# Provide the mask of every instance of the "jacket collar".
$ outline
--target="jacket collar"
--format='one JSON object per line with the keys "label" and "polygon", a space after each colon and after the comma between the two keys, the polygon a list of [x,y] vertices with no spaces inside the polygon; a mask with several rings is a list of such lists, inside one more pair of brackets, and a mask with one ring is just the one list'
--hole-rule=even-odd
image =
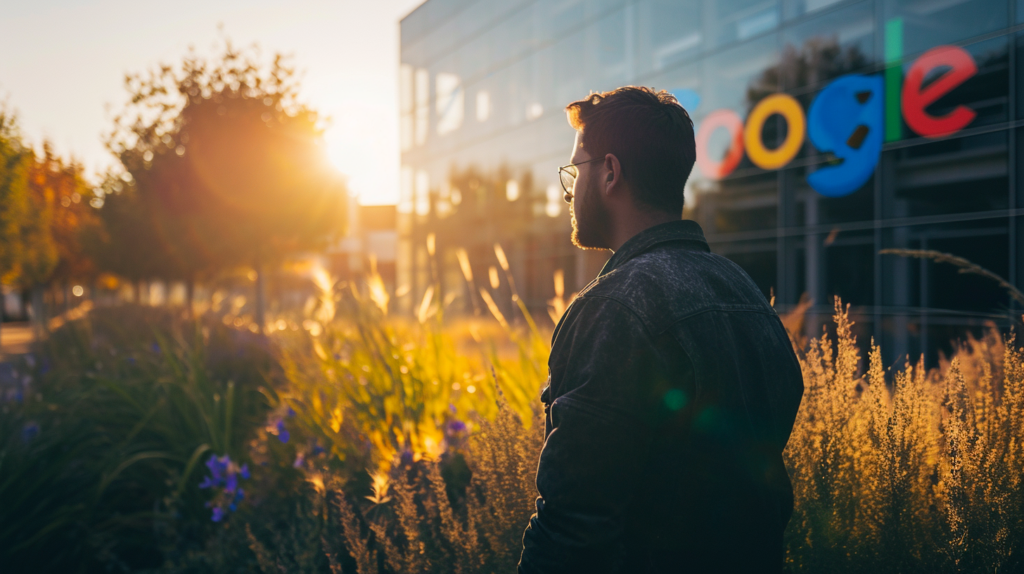
{"label": "jacket collar", "polygon": [[656,225],[644,230],[627,240],[613,255],[604,266],[599,274],[599,277],[604,275],[619,267],[629,260],[649,250],[659,244],[669,242],[687,242],[691,244],[690,248],[706,252],[711,252],[701,228],[694,220],[678,220]]}

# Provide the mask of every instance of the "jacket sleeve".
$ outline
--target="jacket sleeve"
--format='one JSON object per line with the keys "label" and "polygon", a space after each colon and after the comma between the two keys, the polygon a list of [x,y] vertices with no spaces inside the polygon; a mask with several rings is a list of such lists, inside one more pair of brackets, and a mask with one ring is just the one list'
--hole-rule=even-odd
{"label": "jacket sleeve", "polygon": [[647,390],[658,375],[658,356],[640,320],[629,309],[614,300],[597,298],[577,300],[570,324],[552,350],[552,389],[556,398],[550,406],[548,434],[540,456],[537,478],[537,510],[524,534],[519,574],[560,574],[580,572],[591,574],[620,571],[624,560],[624,517],[636,490],[642,487],[642,469],[649,454],[653,428],[643,415]]}

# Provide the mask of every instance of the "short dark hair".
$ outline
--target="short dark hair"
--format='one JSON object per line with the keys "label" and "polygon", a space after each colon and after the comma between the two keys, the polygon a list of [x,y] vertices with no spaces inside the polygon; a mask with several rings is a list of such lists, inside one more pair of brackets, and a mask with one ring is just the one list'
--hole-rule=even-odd
{"label": "short dark hair", "polygon": [[595,159],[609,153],[614,154],[619,159],[623,179],[629,183],[635,194],[634,199],[651,208],[662,211],[681,214],[684,203],[684,187],[694,164],[696,155],[693,123],[687,112],[670,93],[645,87],[627,86],[606,92],[590,94],[587,98],[569,104],[566,108],[569,123],[575,129],[582,132],[582,147]]}

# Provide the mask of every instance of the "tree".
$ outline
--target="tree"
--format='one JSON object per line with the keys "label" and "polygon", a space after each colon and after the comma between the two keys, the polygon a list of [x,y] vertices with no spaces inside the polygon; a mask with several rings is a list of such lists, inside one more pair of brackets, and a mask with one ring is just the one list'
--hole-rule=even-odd
{"label": "tree", "polygon": [[[0,108],[0,284],[11,284],[20,272],[21,232],[22,222],[28,209],[28,175],[31,159],[31,151],[23,145],[17,127],[16,118],[4,108]],[[0,308],[0,323],[4,313]]]}
{"label": "tree", "polygon": [[294,71],[278,54],[269,65],[260,64],[257,49],[237,50],[227,41],[222,55],[210,60],[190,51],[179,66],[161,66],[144,74],[128,75],[124,81],[131,98],[108,139],[108,146],[134,181],[135,190],[169,256],[160,269],[162,276],[193,281],[234,266],[251,266],[257,273],[257,323],[263,324],[263,269],[299,252],[318,249],[344,230],[346,198],[345,180],[327,163],[322,143],[323,121],[318,113],[297,101],[299,84]]}

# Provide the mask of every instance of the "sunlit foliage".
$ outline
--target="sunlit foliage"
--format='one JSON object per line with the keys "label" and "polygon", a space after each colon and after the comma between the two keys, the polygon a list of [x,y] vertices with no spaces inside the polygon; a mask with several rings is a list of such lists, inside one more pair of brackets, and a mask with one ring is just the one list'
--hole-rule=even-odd
{"label": "sunlit foliage", "polygon": [[[129,100],[106,141],[127,175],[110,183],[112,192],[138,195],[123,202],[152,230],[139,234],[143,240],[153,235],[153,250],[167,255],[152,272],[158,278],[194,281],[236,266],[251,267],[258,271],[300,251],[320,249],[345,229],[346,189],[344,180],[327,161],[322,139],[325,119],[298,100],[299,83],[294,69],[278,54],[269,62],[262,61],[256,48],[238,49],[226,40],[222,53],[209,59],[191,50],[178,65],[166,65],[124,78]],[[113,250],[141,251],[133,243],[132,226],[112,226],[107,247]],[[128,254],[126,261],[139,258]]]}

